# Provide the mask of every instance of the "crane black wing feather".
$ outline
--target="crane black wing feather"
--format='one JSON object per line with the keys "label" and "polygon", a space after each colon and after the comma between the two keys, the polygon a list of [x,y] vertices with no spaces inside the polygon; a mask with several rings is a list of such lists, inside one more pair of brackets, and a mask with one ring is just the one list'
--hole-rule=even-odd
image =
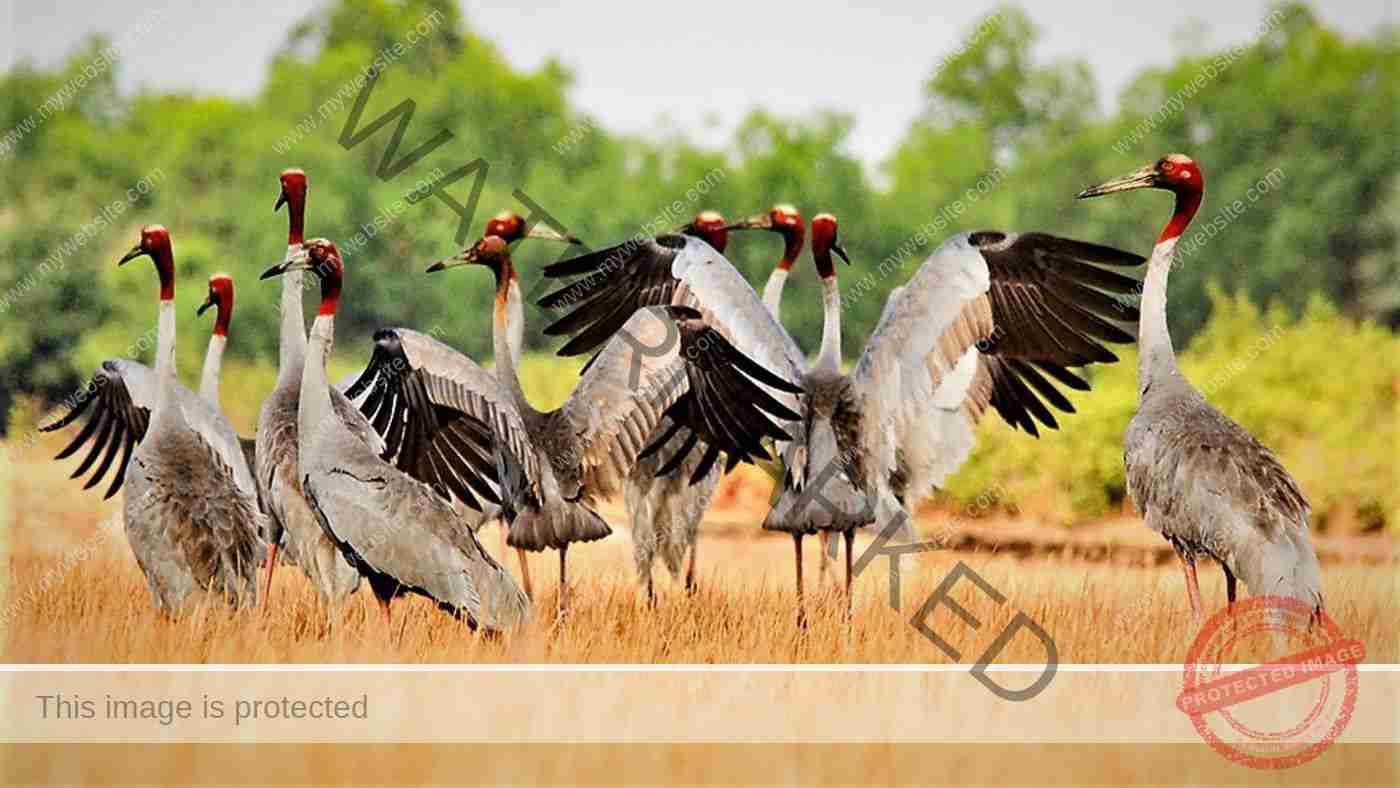
{"label": "crane black wing feather", "polygon": [[[88,454],[70,478],[78,478],[88,471],[101,454],[102,460],[83,487],[88,489],[97,485],[115,465],[115,474],[103,497],[110,498],[121,488],[134,446],[143,439],[150,420],[150,393],[145,390],[150,371],[136,384],[135,402],[124,373],[130,367],[140,366],[121,360],[108,360],[103,363],[66,414],[53,423],[39,427],[41,432],[51,432],[67,426],[91,409],[91,415],[81,431],[55,458],[62,461],[90,443]],[[118,450],[122,453],[120,460],[116,461]]]}
{"label": "crane black wing feather", "polygon": [[1069,401],[1038,369],[1069,389],[1088,390],[1088,383],[1067,369],[1094,363],[1112,363],[1119,359],[1104,343],[1128,344],[1135,338],[1116,323],[1135,321],[1139,315],[1136,306],[1107,294],[1129,294],[1138,290],[1138,280],[1098,266],[1130,267],[1142,264],[1146,259],[1133,253],[1106,246],[1039,233],[1010,234],[983,232],[970,234],[968,241],[986,261],[989,278],[988,294],[995,330],[982,346],[984,355],[1004,361],[990,366],[993,383],[991,404],[1007,423],[1038,436],[1037,423],[1052,429],[1059,427],[1046,403],[1064,412],[1075,412]]}
{"label": "crane black wing feather", "polygon": [[493,452],[492,429],[482,418],[489,418],[490,409],[485,402],[472,402],[469,392],[456,399],[445,394],[449,385],[430,371],[415,365],[404,348],[402,331],[385,329],[375,333],[375,347],[363,375],[345,391],[348,398],[355,399],[369,391],[359,408],[376,432],[385,440],[381,457],[415,479],[430,485],[443,498],[455,498],[474,510],[484,511],[483,501],[497,506],[501,502],[496,486],[499,481]]}

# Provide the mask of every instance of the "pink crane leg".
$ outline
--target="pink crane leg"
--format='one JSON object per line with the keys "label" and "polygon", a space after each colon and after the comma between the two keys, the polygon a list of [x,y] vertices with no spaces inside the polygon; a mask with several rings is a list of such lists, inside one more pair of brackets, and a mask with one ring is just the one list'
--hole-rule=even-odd
{"label": "pink crane leg", "polygon": [[268,606],[273,575],[276,564],[276,556],[278,548],[278,544],[274,543],[269,546],[265,567],[266,575],[263,597],[261,603],[265,612]]}
{"label": "pink crane leg", "polygon": [[1188,597],[1194,624],[1199,627],[1202,618],[1201,601],[1195,562],[1193,558],[1182,555],[1180,557],[1186,581]]}

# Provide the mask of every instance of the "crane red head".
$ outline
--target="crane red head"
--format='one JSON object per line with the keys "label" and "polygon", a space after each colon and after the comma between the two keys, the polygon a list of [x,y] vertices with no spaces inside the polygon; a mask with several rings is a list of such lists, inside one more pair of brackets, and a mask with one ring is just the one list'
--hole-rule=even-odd
{"label": "crane red head", "polygon": [[303,242],[305,202],[308,186],[306,174],[300,168],[292,168],[283,171],[280,175],[281,190],[274,207],[275,213],[284,203],[289,205],[289,223],[288,246],[298,245]]}
{"label": "crane red head", "polygon": [[1170,154],[1129,174],[1084,190],[1076,196],[1081,199],[1137,189],[1152,188],[1170,191],[1176,195],[1176,208],[1172,219],[1163,230],[1158,243],[1181,236],[1198,209],[1204,194],[1204,176],[1198,164],[1191,158],[1183,154]]}
{"label": "crane red head", "polygon": [[492,271],[496,279],[498,300],[504,301],[508,291],[508,284],[516,279],[516,274],[510,258],[509,241],[499,236],[487,235],[459,254],[436,262],[427,269],[428,274],[464,265],[483,265]]}
{"label": "crane red head", "polygon": [[785,239],[784,253],[777,267],[789,270],[801,254],[805,237],[805,226],[801,215],[795,207],[787,204],[777,204],[766,213],[753,216],[731,225],[727,229],[762,229],[778,233]]}
{"label": "crane red head", "polygon": [[202,315],[210,306],[217,307],[216,319],[213,333],[218,336],[227,336],[234,304],[234,287],[232,278],[226,273],[216,273],[210,277],[208,285],[208,294],[205,302],[197,310],[197,315]]}
{"label": "crane red head", "polygon": [[824,279],[834,277],[836,272],[831,255],[833,251],[849,265],[849,257],[838,241],[838,224],[836,218],[831,213],[822,213],[812,219],[812,255],[820,276]]}
{"label": "crane red head", "polygon": [[690,235],[702,239],[718,252],[722,253],[727,249],[728,233],[728,227],[722,215],[714,211],[707,210],[699,213],[691,222],[679,229],[683,234]]}
{"label": "crane red head", "polygon": [[574,236],[556,231],[537,222],[533,226],[527,227],[525,220],[515,212],[507,210],[499,213],[487,221],[483,237],[496,236],[511,244],[526,237],[562,242],[572,244],[582,244],[581,240]]}
{"label": "crane red head", "polygon": [[259,279],[266,279],[295,270],[311,271],[318,276],[321,286],[321,301],[318,315],[335,315],[343,283],[343,263],[337,247],[333,242],[323,238],[317,238],[303,243],[299,251],[287,260],[272,266],[261,275]]}
{"label": "crane red head", "polygon": [[140,232],[140,241],[119,260],[119,265],[142,256],[150,256],[154,262],[160,279],[160,300],[165,301],[173,300],[175,276],[172,246],[168,230],[163,225],[145,225]]}

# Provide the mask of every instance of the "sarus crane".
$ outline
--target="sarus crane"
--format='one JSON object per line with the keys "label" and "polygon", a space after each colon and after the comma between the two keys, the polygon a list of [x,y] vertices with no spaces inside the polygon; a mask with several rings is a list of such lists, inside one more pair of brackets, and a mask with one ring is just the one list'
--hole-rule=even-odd
{"label": "sarus crane", "polygon": [[119,265],[145,255],[153,258],[160,282],[155,370],[126,359],[105,360],[88,388],[95,392],[58,421],[41,429],[48,432],[66,426],[95,403],[94,411],[86,426],[58,458],[62,460],[90,440],[93,448],[73,477],[83,475],[100,453],[104,458],[84,488],[95,486],[107,472],[120,449],[122,456],[106,498],[125,485],[123,516],[127,536],[158,610],[173,616],[202,601],[223,600],[239,606],[256,604],[256,571],[263,549],[261,537],[267,530],[242,443],[219,407],[178,383],[175,356],[175,262],[169,232],[160,225],[147,225],[141,230],[139,243],[120,259]]}
{"label": "sarus crane", "polygon": [[325,367],[333,347],[335,319],[343,288],[344,266],[337,247],[325,238],[304,242],[298,252],[264,272],[263,278],[310,270],[320,278],[321,304],[309,335],[300,388],[297,434],[297,467],[304,494],[317,521],[351,565],[364,575],[387,617],[392,598],[411,592],[430,598],[449,613],[465,619],[470,627],[496,632],[517,628],[528,619],[528,600],[507,572],[480,546],[471,528],[463,526],[461,513],[426,484],[415,479],[381,458],[385,444],[364,416],[343,393],[329,385]]}
{"label": "sarus crane", "polygon": [[875,332],[853,371],[842,375],[840,355],[840,296],[832,253],[850,261],[838,242],[836,217],[822,213],[811,222],[813,260],[822,279],[824,316],[821,350],[811,367],[732,265],[697,242],[673,247],[619,247],[560,262],[545,270],[548,276],[586,276],[540,301],[545,308],[578,302],[577,289],[596,293],[559,322],[578,333],[566,348],[585,353],[615,328],[618,312],[670,302],[695,307],[721,330],[733,333],[741,350],[756,342],[777,357],[771,365],[803,373],[803,418],[784,454],[784,488],[763,527],[793,535],[800,622],[802,590],[801,537],[827,529],[845,536],[847,603],[851,584],[851,548],[855,528],[878,521],[881,529],[910,531],[911,509],[963,462],[971,448],[976,424],[990,404],[1011,425],[1038,436],[1037,424],[1059,426],[1045,403],[1071,413],[1072,405],[1047,377],[1073,389],[1088,390],[1088,384],[1066,367],[1117,360],[1100,342],[1129,342],[1133,337],[1109,321],[1119,305],[1104,292],[1128,292],[1137,282],[1098,265],[1137,266],[1144,258],[1111,248],[1040,234],[973,233],[955,236],[933,252],[909,283],[893,292]]}
{"label": "sarus crane", "polygon": [[[283,277],[280,301],[278,376],[273,389],[261,406],[256,434],[256,476],[265,509],[272,524],[263,597],[267,605],[279,545],[284,539],[294,560],[325,602],[337,606],[359,587],[360,572],[348,562],[329,534],[320,526],[306,498],[298,468],[298,412],[307,346],[302,299],[303,271],[290,269]],[[280,174],[280,191],[273,209],[288,208],[288,243],[285,261],[302,252],[308,180],[303,169],[287,169]]]}
{"label": "sarus crane", "polygon": [[[376,348],[366,369],[347,378],[341,388],[359,407],[386,442],[382,457],[417,479],[428,482],[444,498],[457,501],[472,510],[485,512],[487,517],[474,523],[478,529],[492,518],[501,522],[501,556],[508,552],[509,525],[500,514],[499,480],[495,472],[490,426],[466,413],[446,414],[436,424],[437,441],[413,440],[422,436],[407,427],[409,403],[420,394],[412,378],[399,378],[421,367],[435,368],[439,363],[453,363],[460,354],[434,338],[406,327],[383,328],[375,333]],[[507,209],[488,219],[484,234],[498,236],[510,245],[528,237],[572,244],[582,243],[576,237],[557,231],[539,222],[530,225],[518,214]],[[516,547],[526,597],[533,597],[526,551]],[[470,458],[470,469],[458,474],[450,472],[449,456]],[[518,365],[521,348],[516,345],[514,362]]]}
{"label": "sarus crane", "polygon": [[[678,579],[683,561],[685,565],[685,589],[693,592],[697,586],[698,526],[716,491],[724,468],[713,462],[706,464],[702,453],[686,452],[675,466],[666,464],[667,459],[676,454],[685,438],[676,435],[672,419],[664,418],[646,442],[650,445],[663,436],[669,437],[654,451],[641,455],[624,483],[624,500],[632,530],[635,566],[649,602],[656,600],[651,569],[658,556],[674,579]],[[729,239],[723,216],[713,211],[702,211],[691,222],[680,229],[679,233],[701,239],[722,254]]]}
{"label": "sarus crane", "polygon": [[1204,176],[1198,164],[1188,156],[1173,153],[1132,173],[1081,191],[1080,199],[1144,188],[1167,190],[1176,197],[1173,215],[1156,240],[1143,285],[1139,331],[1138,406],[1125,435],[1125,466],[1129,493],[1149,528],[1161,534],[1172,545],[1182,565],[1193,622],[1199,627],[1202,611],[1195,562],[1198,557],[1213,557],[1224,570],[1228,603],[1235,603],[1237,578],[1243,580],[1251,593],[1296,599],[1318,616],[1323,608],[1319,565],[1308,535],[1309,503],[1276,455],[1234,421],[1209,405],[1178,368],[1166,318],[1167,285],[1177,243],[1195,215],[1204,196]]}
{"label": "sarus crane", "polygon": [[505,239],[488,235],[457,256],[433,264],[429,273],[461,265],[480,265],[492,271],[496,283],[493,316],[494,373],[487,372],[467,357],[423,335],[393,333],[379,337],[371,369],[390,366],[405,370],[390,380],[406,403],[407,426],[418,446],[444,461],[433,469],[431,483],[461,491],[472,488],[470,477],[484,475],[481,458],[453,443],[453,427],[467,418],[489,425],[503,511],[510,525],[509,545],[532,551],[558,549],[560,556],[559,612],[567,609],[568,590],[566,557],[569,544],[605,538],[612,530],[593,508],[596,499],[618,493],[650,436],[665,416],[696,431],[707,447],[716,447],[737,461],[768,456],[761,441],[788,437],[772,420],[796,417],[776,396],[791,397],[796,385],[739,352],[689,308],[646,309],[624,317],[604,348],[588,365],[568,401],[559,409],[544,413],[533,408],[523,392],[516,365],[523,334],[523,309],[517,276]]}

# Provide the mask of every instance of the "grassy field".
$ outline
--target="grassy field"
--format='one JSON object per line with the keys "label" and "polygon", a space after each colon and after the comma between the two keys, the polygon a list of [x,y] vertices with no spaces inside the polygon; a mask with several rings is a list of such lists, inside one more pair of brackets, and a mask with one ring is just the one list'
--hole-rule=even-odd
{"label": "grassy field", "polygon": [[[1008,599],[999,606],[964,581],[955,596],[985,624],[974,632],[943,609],[933,619],[967,661],[973,661],[1020,610],[1055,637],[1063,660],[1071,662],[1173,662],[1181,660],[1192,634],[1180,572],[1163,542],[1143,528],[1123,498],[1121,434],[1134,405],[1132,352],[1124,363],[1096,371],[1095,388],[1061,430],[1035,441],[990,418],[968,463],[921,516],[920,528],[931,535],[958,521],[952,549],[905,559],[902,613],[886,604],[886,560],[858,580],[851,623],[847,624],[833,578],[818,579],[816,539],[808,539],[808,628],[796,627],[790,541],[759,530],[772,482],[759,470],[742,466],[721,487],[702,530],[700,593],[690,596],[662,581],[658,607],[649,610],[636,585],[624,513],[614,504],[603,511],[617,531],[610,539],[571,550],[572,615],[555,620],[557,557],[553,552],[531,556],[536,614],[529,630],[506,640],[482,641],[420,599],[397,602],[390,630],[363,589],[342,611],[323,611],[297,569],[280,571],[268,611],[229,616],[220,611],[175,624],[157,619],[117,518],[121,497],[105,502],[66,477],[79,461],[49,461],[74,433],[42,436],[32,428],[54,410],[26,401],[9,414],[10,437],[0,445],[0,492],[9,521],[0,536],[7,581],[2,614],[8,659],[20,661],[154,662],[487,661],[616,662],[947,662],[908,621],[959,560],[965,562]],[[1314,504],[1314,537],[1324,562],[1324,592],[1329,611],[1347,634],[1365,641],[1372,661],[1400,661],[1394,611],[1397,598],[1397,493],[1393,457],[1400,413],[1393,404],[1400,371],[1395,334],[1371,325],[1354,323],[1319,305],[1298,323],[1240,300],[1220,300],[1215,320],[1183,356],[1189,373],[1208,394],[1278,450]],[[260,401],[273,382],[271,367],[236,363],[226,372],[222,398],[237,429],[251,435]],[[538,407],[561,403],[575,382],[578,363],[532,354],[524,365],[525,384]],[[1206,564],[1200,574],[1211,610],[1224,604],[1222,573]],[[1351,377],[1309,375],[1327,353],[1350,361]],[[1006,660],[1037,661],[1037,642],[1018,637],[1002,656]],[[499,529],[491,524],[480,535],[488,550],[500,555]],[[331,374],[336,380],[354,367],[342,359]],[[503,562],[519,576],[514,554]]]}
{"label": "grassy field", "polygon": [[[904,559],[901,613],[886,604],[887,561],[881,560],[857,581],[853,617],[846,623],[834,574],[819,578],[817,539],[806,539],[808,627],[796,626],[791,544],[786,537],[764,537],[757,526],[767,491],[747,476],[727,481],[702,532],[699,593],[688,595],[659,569],[659,603],[650,610],[635,582],[630,541],[619,506],[604,511],[618,527],[611,538],[571,550],[571,613],[556,621],[557,561],[555,552],[530,555],[536,597],[534,619],[527,631],[499,641],[479,638],[420,598],[396,601],[390,628],[364,588],[341,611],[326,611],[296,567],[279,570],[268,609],[231,615],[219,609],[175,623],[157,617],[116,519],[119,497],[99,507],[96,492],[76,493],[58,463],[29,466],[6,486],[14,493],[7,557],[6,660],[25,662],[681,662],[949,662],[908,621],[959,560],[964,562],[1008,599],[1001,606],[962,580],[953,594],[984,626],[971,630],[944,608],[933,615],[932,624],[971,663],[1020,610],[1051,633],[1065,662],[1179,662],[1193,634],[1179,569],[1155,550],[1161,542],[1136,524],[1126,523],[1097,551],[1037,548],[945,550]],[[1365,641],[1371,661],[1400,662],[1400,636],[1393,624],[1397,588],[1394,550],[1366,551],[1366,561],[1329,547],[1323,554],[1327,609],[1347,634]],[[1204,597],[1212,611],[1225,603],[1222,576],[1208,565],[1201,571]],[[1017,637],[1001,660],[1028,663],[1042,658],[1034,639]],[[977,522],[980,533],[1047,532],[1019,520]],[[499,527],[490,523],[479,536],[489,551],[501,554]],[[926,534],[949,515],[931,509],[920,522]],[[1349,544],[1393,546],[1388,536],[1356,537]],[[519,567],[513,552],[504,563],[518,577]]]}

